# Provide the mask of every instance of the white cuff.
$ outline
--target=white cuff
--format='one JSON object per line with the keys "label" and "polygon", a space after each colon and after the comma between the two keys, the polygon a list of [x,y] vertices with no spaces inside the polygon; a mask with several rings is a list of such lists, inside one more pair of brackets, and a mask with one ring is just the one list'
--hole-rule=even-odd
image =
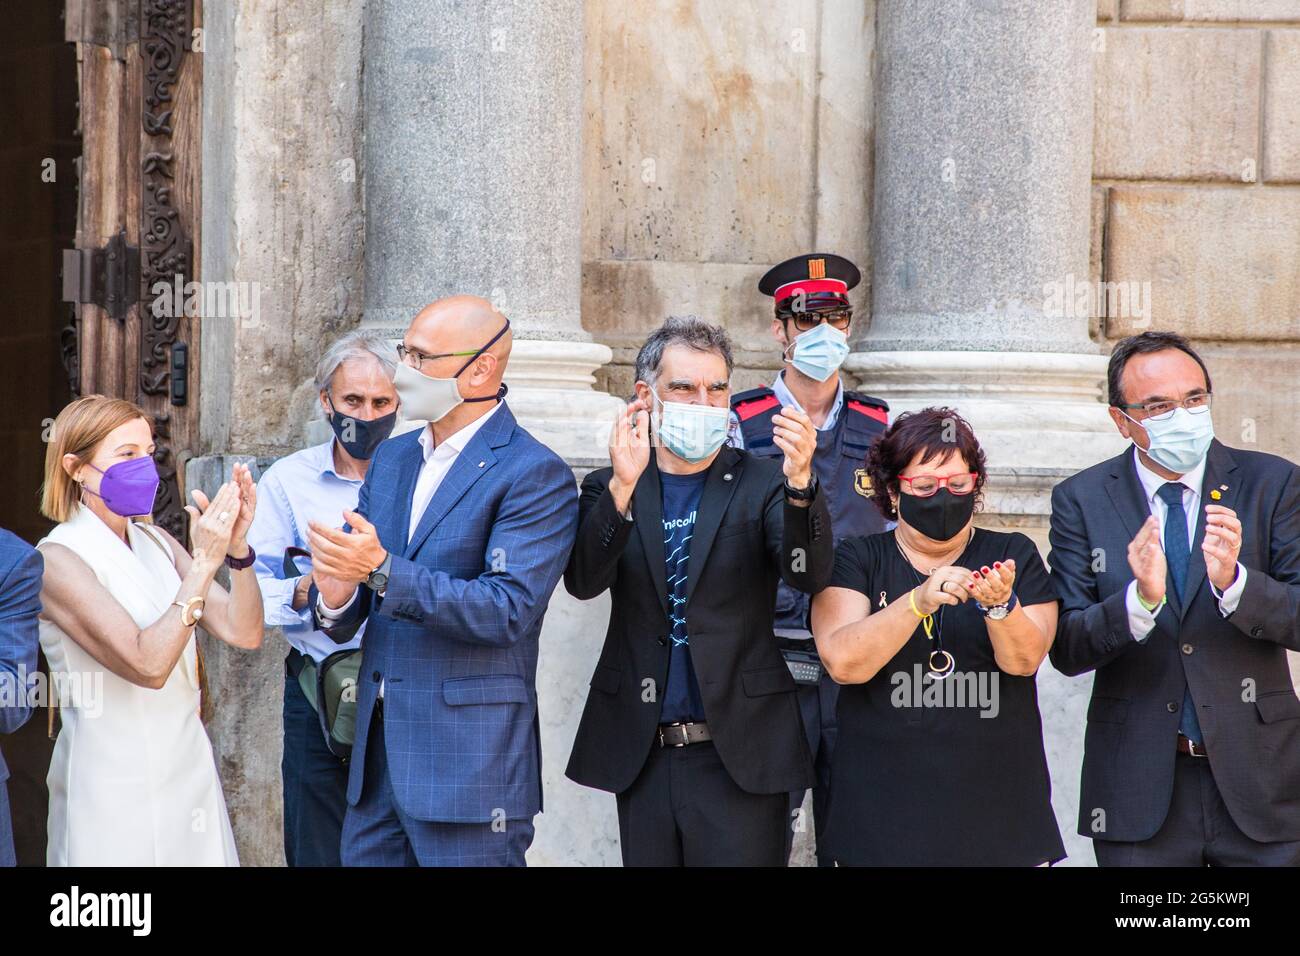
{"label": "white cuff", "polygon": [[1245,586],[1247,569],[1238,562],[1236,579],[1226,591],[1221,592],[1209,581],[1212,592],[1218,600],[1220,613],[1226,618],[1236,611]]}
{"label": "white cuff", "polygon": [[341,618],[343,614],[355,601],[359,592],[359,587],[344,605],[338,608],[329,608],[324,601],[323,597],[318,590],[317,609],[322,625],[329,626],[334,624]]}
{"label": "white cuff", "polygon": [[1129,584],[1126,595],[1126,607],[1131,635],[1138,642],[1145,642],[1156,622],[1155,613],[1146,609],[1139,600],[1137,583],[1134,579]]}

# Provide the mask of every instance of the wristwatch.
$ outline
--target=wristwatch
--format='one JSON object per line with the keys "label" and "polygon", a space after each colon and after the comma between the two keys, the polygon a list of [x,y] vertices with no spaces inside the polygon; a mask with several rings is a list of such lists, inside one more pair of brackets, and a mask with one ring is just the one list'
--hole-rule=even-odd
{"label": "wristwatch", "polygon": [[392,555],[390,551],[382,563],[370,573],[366,580],[365,584],[378,594],[382,596],[385,592],[389,577],[392,559]]}
{"label": "wristwatch", "polygon": [[810,478],[809,484],[804,489],[797,489],[791,486],[788,480],[785,481],[784,490],[787,497],[794,500],[805,501],[810,501],[814,499],[818,488],[818,482],[817,477],[814,473]]}
{"label": "wristwatch", "polygon": [[977,608],[990,620],[999,621],[1005,619],[1017,604],[1017,597],[1013,591],[1009,599],[1002,604],[986,607],[977,603]]}
{"label": "wristwatch", "polygon": [[172,602],[172,606],[176,606],[182,609],[181,619],[185,627],[193,627],[203,616],[203,610],[206,600],[200,596],[194,596],[185,601],[178,601]]}

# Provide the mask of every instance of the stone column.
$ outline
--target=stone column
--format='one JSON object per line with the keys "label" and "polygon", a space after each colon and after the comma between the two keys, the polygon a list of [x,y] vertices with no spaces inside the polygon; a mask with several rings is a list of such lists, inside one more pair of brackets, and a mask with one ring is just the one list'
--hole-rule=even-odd
{"label": "stone column", "polygon": [[[230,476],[236,460],[253,464],[255,477],[276,458],[302,447],[305,427],[320,417],[312,377],[322,347],[360,321],[362,272],[361,115],[362,0],[281,0],[273,5],[250,0],[206,4],[204,18],[201,273],[204,283],[239,284],[241,313],[202,315],[199,387],[201,455],[187,462],[186,485],[211,495]],[[247,866],[283,863],[281,779],[283,659],[288,649],[277,629],[270,628],[258,652],[240,651],[204,635],[208,683],[208,722],[241,860]]]}
{"label": "stone column", "polygon": [[418,309],[441,296],[465,292],[490,297],[511,320],[515,342],[506,378],[512,411],[533,434],[570,459],[602,458],[616,399],[592,389],[595,370],[612,359],[610,348],[593,342],[580,323],[582,184],[581,180],[583,19],[581,0],[495,2],[467,7],[451,0],[378,0],[367,4],[365,41],[366,173],[365,324],[398,338]]}
{"label": "stone column", "polygon": [[1077,470],[1118,449],[1102,403],[1105,359],[1090,337],[1089,303],[1078,298],[1088,288],[1094,3],[1089,0],[1044,4],[999,0],[980,2],[923,1],[880,4],[871,325],[847,364],[868,391],[888,399],[895,412],[937,403],[953,404],[972,420],[995,468]]}
{"label": "stone column", "polygon": [[[364,57],[366,134],[365,173],[366,231],[364,324],[398,339],[420,307],[446,294],[473,293],[491,298],[512,322],[515,343],[506,375],[510,407],[523,426],[562,455],[580,473],[606,463],[607,433],[619,399],[593,389],[593,372],[613,357],[609,347],[593,342],[580,324],[583,10],[581,0],[523,0],[466,5],[446,0],[369,0],[366,6]],[[547,611],[538,672],[546,812],[537,819],[537,836],[528,859],[536,864],[616,864],[619,858],[613,798],[568,782],[563,773],[608,620],[608,601],[577,602],[559,585]]]}
{"label": "stone column", "polygon": [[[894,413],[932,405],[952,405],[971,421],[989,457],[991,477],[983,524],[1020,527],[1035,538],[1045,559],[1051,487],[1068,474],[1117,453],[1123,444],[1104,411],[1105,357],[1090,336],[1089,255],[1094,0],[1041,3],[1006,0],[910,0],[879,4],[871,323],[846,365],[867,392],[888,399]],[[1045,666],[1039,681],[1057,816],[1073,861],[1092,862],[1086,841],[1073,836],[1087,680],[1066,680]]]}

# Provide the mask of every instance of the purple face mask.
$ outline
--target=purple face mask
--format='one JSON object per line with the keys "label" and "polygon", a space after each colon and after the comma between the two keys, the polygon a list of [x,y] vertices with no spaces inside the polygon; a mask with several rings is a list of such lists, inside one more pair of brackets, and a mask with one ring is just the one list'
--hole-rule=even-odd
{"label": "purple face mask", "polygon": [[99,493],[83,486],[83,490],[100,497],[111,511],[123,517],[133,517],[151,514],[160,481],[155,463],[151,456],[143,456],[116,463],[104,471],[92,465],[102,476]]}

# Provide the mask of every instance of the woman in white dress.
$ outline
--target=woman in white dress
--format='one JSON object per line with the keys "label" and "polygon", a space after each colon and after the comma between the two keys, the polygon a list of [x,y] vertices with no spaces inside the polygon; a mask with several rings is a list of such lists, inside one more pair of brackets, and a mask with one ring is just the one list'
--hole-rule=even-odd
{"label": "woman in white dress", "polygon": [[[201,722],[195,623],[201,618],[206,632],[234,646],[257,649],[263,637],[262,603],[245,537],[256,507],[256,489],[246,466],[235,465],[233,481],[224,484],[211,501],[196,490],[190,512],[192,554],[164,530],[148,522],[158,484],[151,425],[143,410],[128,402],[96,395],[75,400],[58,415],[47,453],[41,512],[59,523],[38,545],[45,561],[39,634],[60,706],[62,724],[49,771],[48,865],[239,865],[210,741]],[[229,593],[213,580],[223,563],[231,567]]]}

